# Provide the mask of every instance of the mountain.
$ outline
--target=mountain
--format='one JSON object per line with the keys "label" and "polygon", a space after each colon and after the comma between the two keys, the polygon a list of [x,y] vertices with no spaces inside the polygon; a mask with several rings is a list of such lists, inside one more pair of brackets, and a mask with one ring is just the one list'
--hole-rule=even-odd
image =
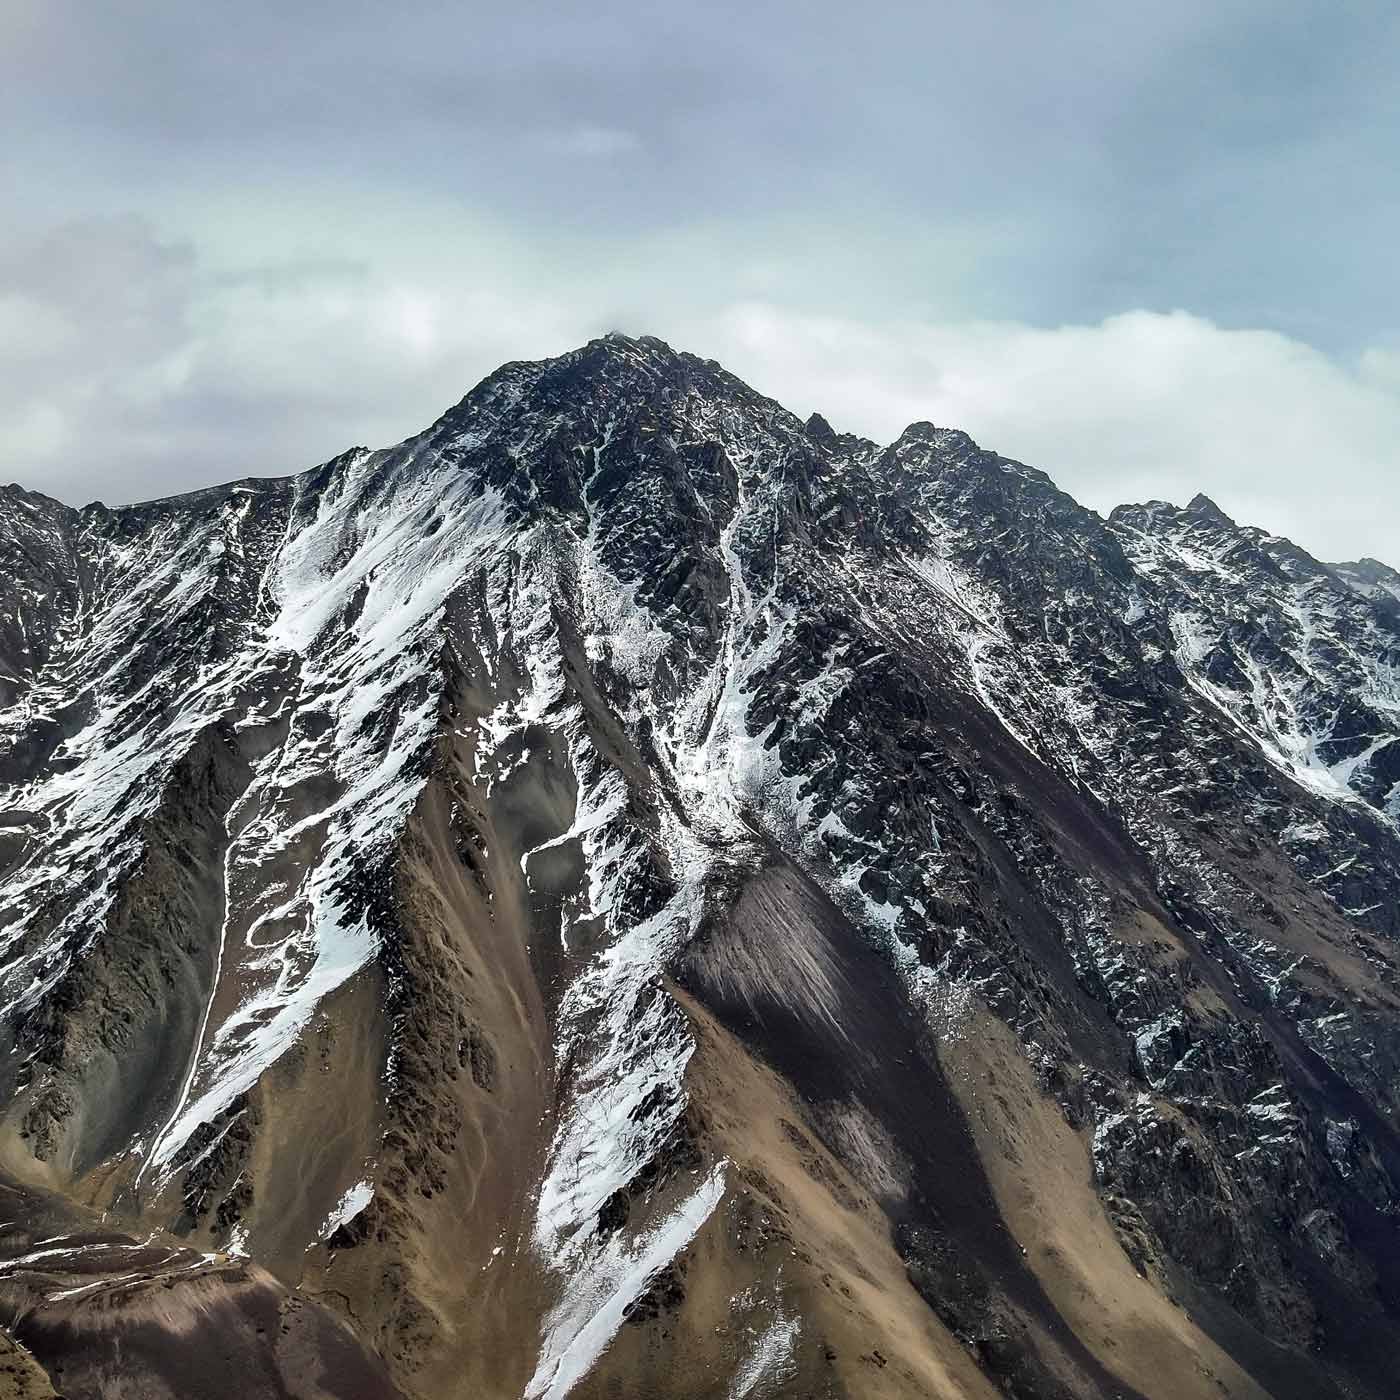
{"label": "mountain", "polygon": [[1332,565],[1333,572],[1356,591],[1373,600],[1379,600],[1388,604],[1392,601],[1400,605],[1400,572],[1372,558],[1364,558],[1360,560]]}
{"label": "mountain", "polygon": [[727,1397],[1393,1397],[1400,1298],[1400,615],[1358,566],[1329,566],[1198,499],[1088,512],[1038,472],[924,422],[884,447],[792,415],[718,367],[652,340],[611,336],[555,360],[505,365],[420,435],[386,451],[353,450],[313,470],[119,509],[73,508],[13,486],[0,491],[0,1186],[0,1312],[23,1383],[69,1396]]}

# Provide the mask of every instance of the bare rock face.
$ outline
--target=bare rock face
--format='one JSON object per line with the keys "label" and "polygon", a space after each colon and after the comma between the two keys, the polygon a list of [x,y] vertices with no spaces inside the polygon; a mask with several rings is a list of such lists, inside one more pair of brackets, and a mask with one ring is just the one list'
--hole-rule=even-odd
{"label": "bare rock face", "polygon": [[791,415],[709,362],[617,335],[547,363],[505,365],[418,437],[276,481],[247,481],[141,506],[77,510],[15,487],[0,489],[0,1302],[17,1393],[77,1396],[732,1397],[1381,1397],[1393,1395],[1400,1311],[1400,597],[1375,561],[1330,566],[1197,500],[1122,507],[1106,520],[958,431],[917,423],[886,448]]}

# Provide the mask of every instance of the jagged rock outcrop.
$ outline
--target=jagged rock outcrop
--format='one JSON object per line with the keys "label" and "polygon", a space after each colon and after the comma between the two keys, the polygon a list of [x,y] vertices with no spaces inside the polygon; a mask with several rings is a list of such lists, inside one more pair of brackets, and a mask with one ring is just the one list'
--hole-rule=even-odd
{"label": "jagged rock outcrop", "polygon": [[[504,366],[418,437],[279,481],[243,481],[139,507],[73,509],[14,487],[0,491],[0,1035],[0,1163],[31,1241],[37,1200],[106,1214],[112,1239],[70,1233],[57,1271],[26,1247],[0,1266],[5,1321],[43,1367],[86,1357],[64,1394],[117,1394],[91,1339],[156,1327],[114,1262],[136,1250],[145,1288],[178,1274],[198,1313],[275,1386],[393,1385],[404,1396],[1386,1396],[1400,1327],[1400,620],[1381,565],[1322,565],[1288,542],[1234,523],[1208,500],[1122,507],[1106,520],[958,431],[915,423],[888,448],[792,416],[717,367],[653,341],[610,336],[554,361]],[[261,1317],[314,1308],[280,1351]]]}

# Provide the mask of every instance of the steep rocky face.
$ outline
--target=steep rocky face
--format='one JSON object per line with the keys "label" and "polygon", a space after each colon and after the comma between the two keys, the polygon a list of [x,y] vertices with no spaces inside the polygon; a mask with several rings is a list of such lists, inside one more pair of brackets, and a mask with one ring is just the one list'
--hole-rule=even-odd
{"label": "steep rocky face", "polygon": [[[1212,507],[1124,506],[1107,520],[958,432],[917,423],[887,448],[796,418],[714,366],[650,341],[610,337],[557,360],[503,367],[417,438],[280,481],[249,481],[139,507],[75,510],[13,487],[0,493],[0,987],[5,1045],[0,1163],[14,1205],[0,1319],[69,1395],[119,1394],[97,1338],[140,1358],[142,1394],[222,1394],[170,1341],[197,1314],[274,1394],[400,1393],[406,1396],[1387,1396],[1400,1326],[1400,957],[1400,618],[1369,567],[1324,565]],[[188,1314],[151,1302],[174,1286]]]}

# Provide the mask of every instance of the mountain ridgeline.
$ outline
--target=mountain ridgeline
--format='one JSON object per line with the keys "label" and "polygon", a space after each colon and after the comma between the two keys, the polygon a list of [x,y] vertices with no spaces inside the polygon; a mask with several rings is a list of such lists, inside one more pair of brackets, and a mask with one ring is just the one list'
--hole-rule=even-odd
{"label": "mountain ridgeline", "polygon": [[611,336],[555,360],[502,367],[423,433],[387,451],[353,450],[313,470],[114,510],[0,488],[0,1369],[18,1395],[541,1400],[952,1397],[1351,1400],[1396,1396],[1400,1329],[1400,575],[1373,560],[1330,566],[1198,499],[1091,513],[1037,472],[924,422],[884,447],[793,416],[719,368],[650,339]]}

